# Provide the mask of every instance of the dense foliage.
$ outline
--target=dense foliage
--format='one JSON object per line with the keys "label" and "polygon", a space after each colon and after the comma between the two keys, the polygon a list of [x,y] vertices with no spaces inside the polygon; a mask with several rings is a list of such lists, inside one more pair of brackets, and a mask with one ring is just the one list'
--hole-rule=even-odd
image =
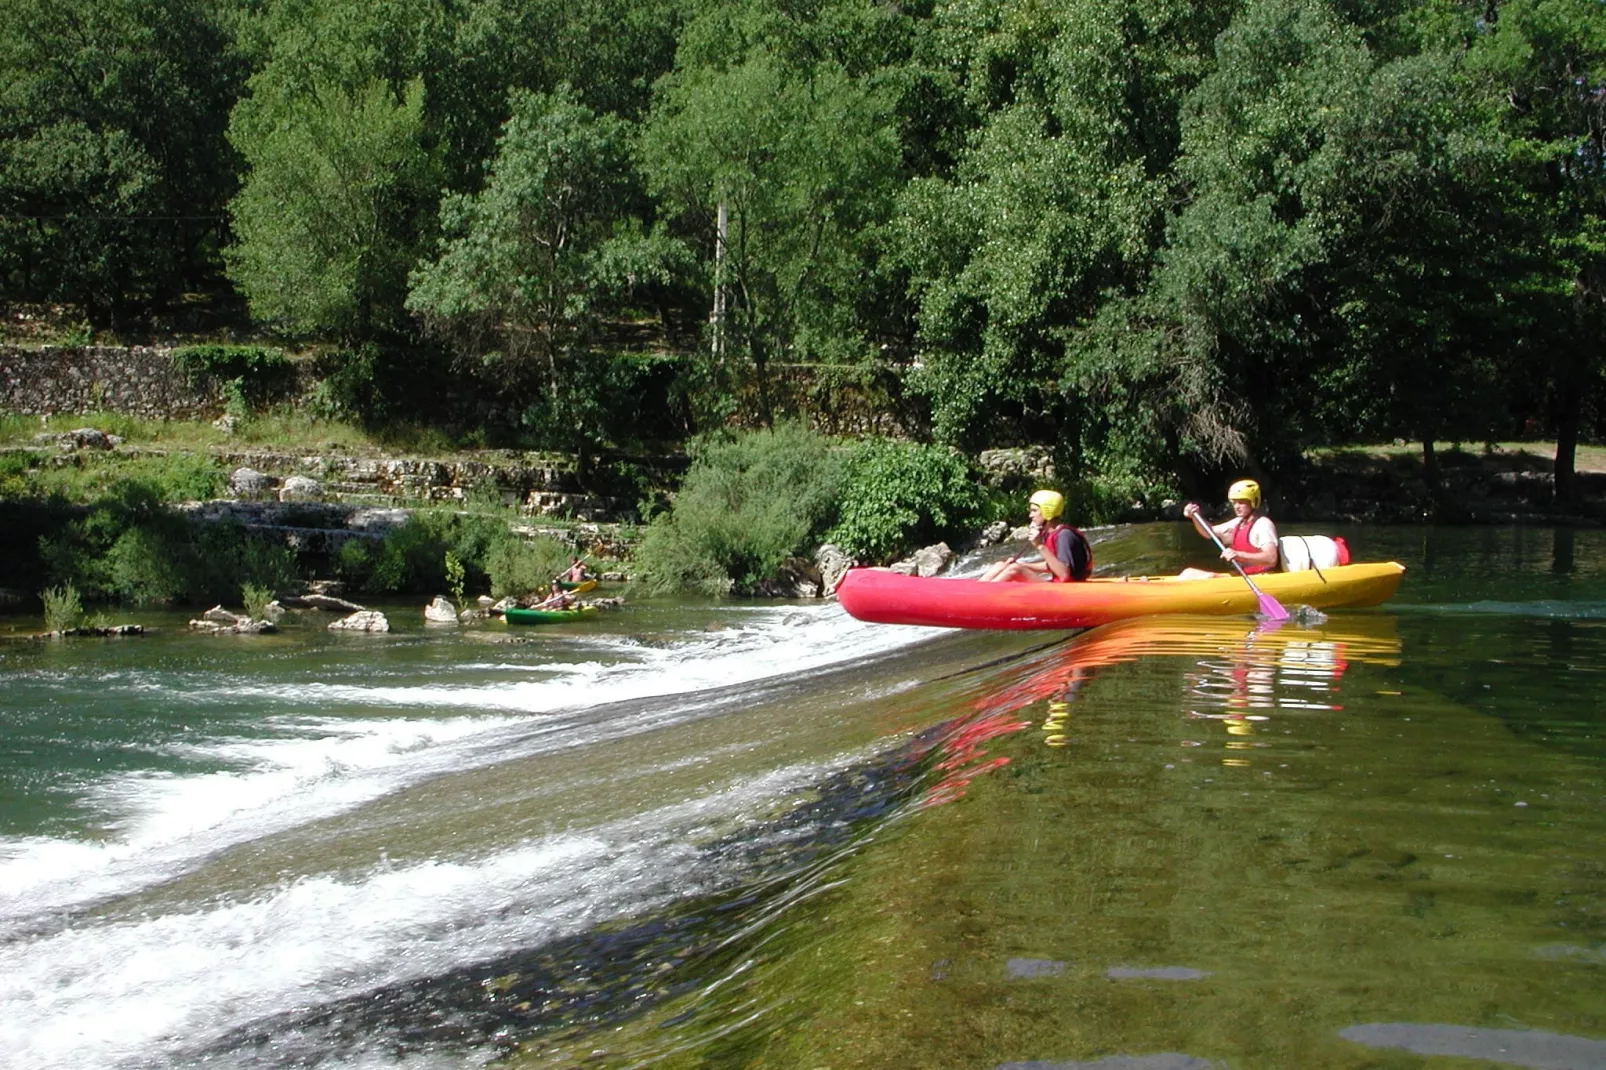
{"label": "dense foliage", "polygon": [[839,519],[825,537],[856,558],[879,562],[891,560],[905,552],[943,538],[952,538],[968,529],[982,503],[978,486],[966,460],[949,449],[886,440],[863,443],[851,456],[846,466]]}
{"label": "dense foliage", "polygon": [[671,510],[653,517],[636,554],[636,577],[647,590],[697,589],[713,595],[747,591],[775,576],[790,557],[812,550],[815,539],[833,519],[841,475],[841,460],[828,440],[789,423],[770,430],[751,432],[700,444]]}
{"label": "dense foliage", "polygon": [[[1306,447],[1339,439],[1406,438],[1430,444],[1540,433],[1557,437],[1557,492],[1569,494],[1575,444],[1606,433],[1606,15],[1600,0],[1230,0],[1014,0],[887,5],[861,0],[606,0],[590,5],[492,0],[0,0],[0,300],[72,303],[97,327],[160,319],[199,293],[291,336],[334,343],[348,356],[328,404],[367,421],[402,418],[399,397],[427,398],[454,429],[583,450],[640,436],[641,408],[598,400],[607,391],[645,389],[675,435],[762,424],[830,407],[796,381],[875,384],[872,399],[918,438],[964,449],[1043,442],[1082,472],[1115,466],[1136,485],[1213,479],[1223,469],[1289,471]],[[668,386],[619,361],[658,347],[678,357]]]}

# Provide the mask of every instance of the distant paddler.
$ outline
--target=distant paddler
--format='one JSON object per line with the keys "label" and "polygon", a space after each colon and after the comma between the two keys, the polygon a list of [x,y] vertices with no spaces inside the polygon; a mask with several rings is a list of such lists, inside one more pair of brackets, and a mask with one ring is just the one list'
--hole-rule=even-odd
{"label": "distant paddler", "polygon": [[1055,523],[1064,510],[1064,496],[1058,492],[1044,489],[1033,493],[1029,500],[1029,540],[1038,553],[1038,560],[1022,559],[1025,551],[993,566],[980,578],[984,581],[1036,581],[1069,582],[1086,580],[1092,572],[1092,550],[1089,542],[1081,531],[1062,522]]}

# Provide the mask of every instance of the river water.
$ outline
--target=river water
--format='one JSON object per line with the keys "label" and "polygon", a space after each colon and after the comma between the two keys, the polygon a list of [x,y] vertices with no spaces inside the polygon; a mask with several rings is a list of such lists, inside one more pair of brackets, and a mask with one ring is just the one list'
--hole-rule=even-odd
{"label": "river water", "polygon": [[[1382,528],[1346,533],[1359,558],[1400,560],[1410,571],[1386,608],[1305,616],[1273,629],[1246,618],[1159,618],[1080,633],[963,633],[858,624],[832,604],[636,601],[594,621],[536,628],[425,626],[420,606],[389,606],[390,635],[332,635],[316,615],[296,616],[274,637],[199,637],[171,613],[118,614],[157,627],[140,639],[43,643],[0,637],[0,1065],[12,1070],[98,1067],[662,1066],[1123,1068],[1606,1067],[1606,745],[1599,690],[1606,665],[1606,534],[1595,530]],[[1181,524],[1096,531],[1100,572],[1167,572],[1202,559]],[[38,621],[7,619],[0,634],[35,631]]]}

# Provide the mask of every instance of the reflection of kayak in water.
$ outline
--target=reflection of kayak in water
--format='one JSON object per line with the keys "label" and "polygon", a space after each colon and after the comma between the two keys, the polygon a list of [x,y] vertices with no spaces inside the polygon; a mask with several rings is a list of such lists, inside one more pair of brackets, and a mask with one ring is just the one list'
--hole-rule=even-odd
{"label": "reflection of kayak in water", "polygon": [[1093,629],[1056,648],[1052,659],[1036,663],[1030,676],[988,697],[979,705],[988,711],[1009,710],[1061,694],[1105,667],[1149,657],[1176,657],[1268,668],[1336,682],[1350,663],[1398,665],[1400,648],[1392,616],[1356,616],[1312,628],[1287,624],[1254,624],[1229,618],[1174,615],[1129,620]]}
{"label": "reflection of kayak in water", "polygon": [[[1174,577],[1103,578],[1079,583],[1003,582],[908,576],[882,569],[859,568],[848,571],[837,590],[837,598],[851,616],[870,622],[984,629],[1055,629],[1092,627],[1120,620],[1163,614],[1247,615],[1257,612],[1257,597],[1241,577],[1231,574],[1205,580],[1185,580]],[[1254,578],[1259,589],[1283,603],[1323,609],[1380,605],[1395,593],[1404,570],[1402,565],[1388,562],[1341,566],[1315,571],[1262,573]]]}
{"label": "reflection of kayak in water", "polygon": [[505,620],[511,624],[536,624],[570,622],[598,615],[600,611],[596,606],[578,606],[564,609],[539,609],[509,608],[504,611]]}

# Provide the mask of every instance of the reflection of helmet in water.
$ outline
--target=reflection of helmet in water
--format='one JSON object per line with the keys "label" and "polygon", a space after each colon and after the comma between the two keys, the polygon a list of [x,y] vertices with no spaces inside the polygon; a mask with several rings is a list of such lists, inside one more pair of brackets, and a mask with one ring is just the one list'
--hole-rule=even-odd
{"label": "reflection of helmet in water", "polygon": [[1064,506],[1064,498],[1060,493],[1050,490],[1039,490],[1032,494],[1029,500],[1031,504],[1038,506],[1044,520],[1051,520],[1060,515]]}
{"label": "reflection of helmet in water", "polygon": [[1244,479],[1233,483],[1228,489],[1228,499],[1248,501],[1255,508],[1259,508],[1261,500],[1261,493],[1259,484],[1255,480]]}

